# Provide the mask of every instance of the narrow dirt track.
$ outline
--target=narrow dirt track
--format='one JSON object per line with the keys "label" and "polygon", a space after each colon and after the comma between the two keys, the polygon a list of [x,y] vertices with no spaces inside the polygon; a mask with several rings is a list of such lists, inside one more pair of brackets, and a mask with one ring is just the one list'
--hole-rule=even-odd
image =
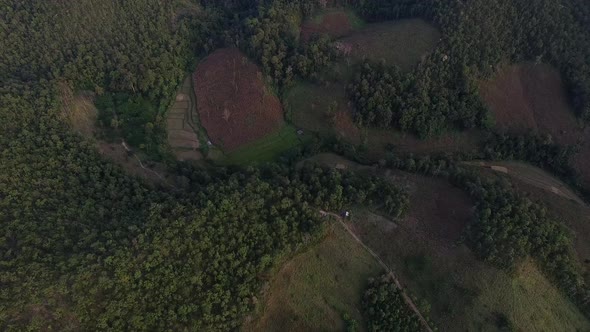
{"label": "narrow dirt track", "polygon": [[362,241],[346,224],[338,214],[333,213],[320,210],[320,214],[323,216],[331,216],[335,218],[339,223],[353,238],[357,242],[372,256],[376,259],[379,264],[386,270],[388,274],[393,280],[400,291],[402,296],[407,304],[416,314],[420,320],[425,330],[429,332],[433,332],[428,323],[417,307],[412,300],[403,289],[401,284],[398,279],[394,273],[373,250],[366,245]]}
{"label": "narrow dirt track", "polygon": [[[175,186],[171,184],[163,177],[157,172],[151,169],[144,166],[140,158],[134,153],[133,155],[138,162],[138,163],[141,168],[154,174],[165,184],[173,188],[177,188]],[[121,144],[124,147],[126,151],[131,152],[133,151],[128,147],[128,146],[124,140]]]}
{"label": "narrow dirt track", "polygon": [[559,180],[539,169],[533,166],[518,163],[485,161],[477,161],[473,162],[465,162],[466,165],[476,166],[492,170],[498,172],[503,173],[536,187],[573,201],[577,202],[578,204],[585,205],[585,202],[578,197],[575,193]]}

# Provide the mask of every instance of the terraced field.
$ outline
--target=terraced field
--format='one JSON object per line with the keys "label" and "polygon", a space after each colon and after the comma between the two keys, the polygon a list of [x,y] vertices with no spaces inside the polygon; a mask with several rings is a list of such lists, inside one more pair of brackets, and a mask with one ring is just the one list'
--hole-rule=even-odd
{"label": "terraced field", "polygon": [[199,124],[198,116],[196,112],[196,106],[194,94],[190,77],[187,77],[184,82],[179,92],[177,93],[175,101],[172,107],[168,112],[167,117],[167,122],[168,142],[178,160],[199,160],[204,157],[200,151]]}

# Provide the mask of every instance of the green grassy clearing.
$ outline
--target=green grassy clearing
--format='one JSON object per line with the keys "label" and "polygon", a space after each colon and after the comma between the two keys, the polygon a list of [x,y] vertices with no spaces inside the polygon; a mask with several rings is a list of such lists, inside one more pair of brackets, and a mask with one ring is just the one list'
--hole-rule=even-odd
{"label": "green grassy clearing", "polygon": [[360,303],[368,278],[378,276],[382,270],[375,260],[338,225],[333,224],[328,236],[318,244],[293,259],[283,266],[270,285],[269,294],[260,317],[245,325],[243,331],[344,331],[345,325],[342,317],[346,313],[363,326]]}
{"label": "green grassy clearing", "polygon": [[340,84],[331,84],[328,86],[321,86],[316,84],[304,82],[300,82],[288,91],[285,98],[288,109],[290,119],[295,126],[322,134],[326,135],[330,135],[334,133],[333,126],[330,122],[328,111],[334,102],[337,104],[337,111],[349,112],[347,106],[348,100],[345,94],[344,86]]}
{"label": "green grassy clearing", "polygon": [[374,61],[384,61],[388,64],[392,65],[396,65],[404,71],[409,71],[417,64],[422,57],[434,49],[440,38],[440,32],[434,27],[422,19],[405,19],[401,20],[371,24],[367,24],[362,29],[348,37],[341,39],[353,46],[352,56],[358,60],[367,59]]}
{"label": "green grassy clearing", "polygon": [[220,155],[215,161],[223,165],[245,165],[260,162],[265,162],[274,160],[289,149],[294,148],[309,137],[305,135],[302,137],[298,135],[294,126],[286,125],[280,130],[261,139],[243,146],[236,150],[224,155]]}

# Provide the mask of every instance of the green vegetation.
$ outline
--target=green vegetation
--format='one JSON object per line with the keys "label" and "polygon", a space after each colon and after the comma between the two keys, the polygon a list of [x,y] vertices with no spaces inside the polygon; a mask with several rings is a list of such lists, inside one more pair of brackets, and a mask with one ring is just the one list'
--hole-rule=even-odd
{"label": "green vegetation", "polygon": [[406,304],[398,288],[387,274],[378,279],[373,279],[369,281],[369,285],[363,297],[363,311],[368,322],[368,330],[373,332],[382,331],[422,331],[421,323],[418,317]]}
{"label": "green vegetation", "polygon": [[[490,75],[505,61],[520,62],[528,60],[546,61],[556,66],[565,76],[574,105],[581,118],[586,119],[590,111],[590,67],[586,60],[590,54],[590,35],[564,4],[572,4],[572,0],[496,1],[475,0],[465,4],[461,2],[397,0],[398,1],[380,0],[376,1],[356,1],[356,6],[362,17],[370,21],[378,21],[420,16],[428,19],[440,28],[443,38],[437,49],[402,81],[412,81],[412,90],[395,90],[388,95],[382,94],[375,107],[387,109],[390,96],[409,101],[404,106],[393,111],[416,114],[409,130],[423,136],[433,135],[457,126],[461,128],[486,125],[488,122],[475,86],[477,80]],[[390,73],[376,71],[376,80],[368,82],[373,85]],[[394,123],[370,123],[377,126],[398,125]],[[365,98],[376,96],[378,92],[372,91],[368,95],[364,92]]]}
{"label": "green vegetation", "polygon": [[590,192],[582,184],[579,177],[579,173],[574,169],[573,162],[574,156],[579,150],[579,146],[562,146],[553,142],[550,136],[544,136],[532,133],[524,135],[516,135],[492,133],[484,143],[482,147],[482,157],[491,160],[517,160],[527,162],[544,169],[558,177],[579,192],[587,199],[590,197]]}
{"label": "green vegetation", "polygon": [[226,165],[246,165],[254,163],[262,163],[277,160],[283,154],[301,144],[308,136],[300,137],[294,127],[289,125],[285,125],[280,130],[261,139],[243,146],[218,159],[217,162]]}
{"label": "green vegetation", "polygon": [[465,83],[464,92],[454,96],[452,101],[430,97],[436,93],[429,93],[425,90],[431,82],[429,73],[413,73],[402,75],[397,67],[388,67],[384,65],[365,62],[347,91],[355,106],[355,119],[360,125],[381,127],[385,128],[394,127],[417,134],[421,138],[425,138],[440,134],[453,127],[459,127],[464,129],[489,126],[487,111],[483,103],[476,95],[476,85],[463,79]]}
{"label": "green vegetation", "polygon": [[304,82],[301,82],[291,88],[287,93],[285,99],[285,103],[289,115],[293,124],[298,127],[317,132],[323,135],[332,135],[334,132],[330,111],[333,104],[336,103],[337,107],[335,111],[341,109],[348,111],[346,107],[347,102],[342,85],[336,84],[332,84],[326,87]]}
{"label": "green vegetation", "polygon": [[[365,322],[361,313],[362,309],[361,302],[368,278],[381,273],[381,268],[370,254],[365,251],[340,225],[334,223],[327,235],[316,245],[286,263],[276,275],[269,289],[267,299],[260,316],[244,330],[261,331],[315,330],[332,331],[342,331],[346,325],[350,325],[354,321],[364,327]],[[343,318],[348,315],[348,320]]]}
{"label": "green vegetation", "polygon": [[[138,147],[143,146],[153,157],[163,153],[165,143],[164,124],[157,117],[165,113],[185,72],[197,55],[209,49],[213,40],[206,37],[218,17],[213,12],[207,13],[197,6],[177,2],[163,4],[155,0],[144,0],[127,3],[108,1],[98,3],[93,1],[85,0],[74,3],[59,1],[16,4],[3,3],[2,22],[16,28],[3,31],[0,40],[0,61],[3,65],[0,71],[0,81],[5,82],[3,93],[27,94],[39,84],[43,85],[42,89],[51,89],[57,81],[65,82],[73,88],[91,90],[104,97],[102,101],[113,96],[117,105],[107,101],[102,113],[106,127],[119,123],[122,136]],[[115,121],[113,113],[105,108],[123,108]]]}
{"label": "green vegetation", "polygon": [[[166,153],[164,117],[186,72],[193,70],[194,60],[219,47],[238,47],[260,64],[272,89],[282,96],[296,79],[330,81],[325,72],[334,64],[343,70],[332,78],[347,78],[351,67],[335,62],[345,52],[327,38],[299,41],[299,24],[324,3],[313,0],[92,1],[0,1],[0,194],[0,330],[131,331],[176,330],[215,331],[236,330],[253,310],[277,266],[326,236],[336,235],[337,243],[319,244],[304,262],[311,270],[302,270],[284,291],[292,306],[275,310],[301,310],[301,320],[320,321],[327,312],[335,323],[351,329],[364,319],[358,314],[359,290],[368,273],[375,273],[374,261],[367,261],[357,246],[343,241],[341,228],[330,235],[319,209],[336,212],[355,205],[399,219],[409,208],[409,196],[400,186],[377,176],[324,168],[297,160],[320,150],[336,151],[353,159],[368,162],[360,148],[330,137],[309,144],[291,125],[218,161],[234,166],[201,168],[189,163],[168,160],[170,187],[150,186],[101,158],[93,142],[73,131],[62,111],[69,101],[59,97],[67,89],[72,97],[87,89],[85,103],[97,95],[98,118],[107,135],[118,136],[155,157]],[[476,91],[476,81],[492,74],[504,61],[543,60],[559,68],[566,78],[574,106],[582,119],[590,120],[590,38],[586,28],[588,7],[577,0],[453,1],[376,0],[347,2],[367,21],[423,16],[442,30],[440,45],[408,72],[369,62],[361,66],[349,89],[359,123],[388,129],[395,127],[427,138],[453,128],[486,127],[489,119]],[[560,221],[547,213],[543,206],[514,191],[509,185],[473,174],[446,158],[403,159],[390,156],[380,165],[443,176],[470,194],[476,203],[474,220],[465,231],[464,241],[482,261],[479,269],[505,275],[504,294],[482,286],[479,302],[494,308],[497,328],[519,327],[518,317],[562,317],[546,325],[587,329],[587,321],[549,285],[548,280],[570,298],[586,316],[590,316],[590,291]],[[541,139],[501,138],[486,147],[490,156],[525,159],[564,174],[571,153]],[[364,297],[370,329],[410,328],[416,324],[401,302],[398,291],[383,281],[376,282]],[[442,273],[431,279],[428,259],[404,257],[407,271],[419,271],[414,279],[436,298],[451,302],[455,293],[474,298],[457,283],[435,283],[445,278]],[[500,310],[511,290],[525,309],[515,313]],[[531,303],[534,295],[562,306],[557,310]],[[345,104],[329,100],[325,104],[328,118]],[[281,163],[247,166],[256,162],[275,160],[289,149]],[[511,280],[507,273],[517,273],[515,290],[506,286]],[[302,108],[304,96],[297,95],[293,107]],[[317,118],[298,112],[310,126]],[[549,279],[539,277],[536,267]]]}
{"label": "green vegetation", "polygon": [[590,315],[590,289],[583,278],[567,232],[562,226],[561,222],[551,219],[543,206],[530,200],[512,189],[504,183],[483,178],[461,168],[444,158],[432,159],[428,157],[416,159],[401,159],[390,155],[389,164],[393,167],[431,175],[439,175],[447,177],[455,184],[468,192],[476,201],[476,219],[469,225],[466,235],[466,240],[479,257],[500,267],[509,269],[514,267],[516,263],[528,257],[533,257],[547,276],[569,297],[576,303],[584,314]]}
{"label": "green vegetation", "polygon": [[95,104],[99,111],[98,118],[99,123],[109,132],[112,131],[115,136],[120,129],[123,136],[128,143],[141,149],[156,154],[161,150],[160,146],[165,141],[166,133],[162,119],[158,116],[156,108],[148,101],[140,96],[132,97],[123,93],[112,94],[108,93],[100,96],[96,99]]}
{"label": "green vegetation", "polygon": [[277,0],[266,6],[259,6],[257,14],[253,17],[246,20],[241,32],[245,47],[246,53],[259,62],[262,66],[262,70],[278,88],[288,87],[296,76],[307,78],[313,77],[336,56],[335,50],[326,38],[317,39],[309,43],[299,43],[299,26],[304,16],[308,15],[318,2],[311,0],[299,0],[293,1]]}

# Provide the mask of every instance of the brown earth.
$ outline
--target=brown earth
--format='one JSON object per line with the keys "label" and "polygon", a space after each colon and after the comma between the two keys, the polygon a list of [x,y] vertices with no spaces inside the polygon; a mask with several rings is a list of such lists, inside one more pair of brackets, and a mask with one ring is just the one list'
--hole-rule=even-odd
{"label": "brown earth", "polygon": [[482,139],[481,133],[476,130],[459,132],[449,133],[437,137],[426,139],[420,139],[416,136],[393,129],[382,129],[372,128],[367,130],[368,140],[367,152],[370,158],[377,159],[383,158],[384,153],[388,151],[388,147],[392,147],[394,151],[405,154],[410,153],[417,155],[426,154],[455,153],[462,152],[476,151]]}
{"label": "brown earth", "polygon": [[279,99],[266,88],[260,71],[257,66],[250,61],[236,48],[224,48],[216,51],[203,60],[198,66],[193,76],[198,111],[201,122],[212,142],[228,152],[248,143],[252,142],[278,130],[284,123],[282,108]]}
{"label": "brown earth", "polygon": [[580,153],[575,157],[574,164],[586,184],[590,184],[590,131],[581,128],[570,104],[566,88],[558,71],[549,65],[541,64],[522,64],[507,67],[500,71],[494,79],[480,83],[480,93],[496,119],[496,127],[510,131],[520,133],[532,130],[545,134],[550,134],[558,144],[572,145],[583,141]]}
{"label": "brown earth", "polygon": [[398,66],[402,71],[406,72],[410,70],[432,51],[436,48],[441,36],[440,32],[432,25],[421,19],[405,19],[400,20],[368,24],[360,30],[346,37],[339,40],[340,44],[346,45],[345,49],[349,50],[349,54],[353,59],[358,60],[367,59],[373,61],[385,61],[386,64]]}
{"label": "brown earth", "polygon": [[465,194],[462,190],[452,186],[449,182],[443,179],[427,177],[394,170],[385,170],[384,177],[394,183],[404,185],[410,195],[410,202],[409,213],[400,223],[419,232],[424,232],[423,236],[440,241],[439,246],[450,245],[461,238],[462,233],[472,218],[472,208],[474,204],[470,197]]}
{"label": "brown earth", "polygon": [[322,15],[318,21],[311,20],[304,23],[301,28],[300,37],[303,41],[307,41],[315,36],[325,35],[333,38],[337,38],[345,36],[351,33],[353,30],[349,17],[345,11],[333,11]]}

